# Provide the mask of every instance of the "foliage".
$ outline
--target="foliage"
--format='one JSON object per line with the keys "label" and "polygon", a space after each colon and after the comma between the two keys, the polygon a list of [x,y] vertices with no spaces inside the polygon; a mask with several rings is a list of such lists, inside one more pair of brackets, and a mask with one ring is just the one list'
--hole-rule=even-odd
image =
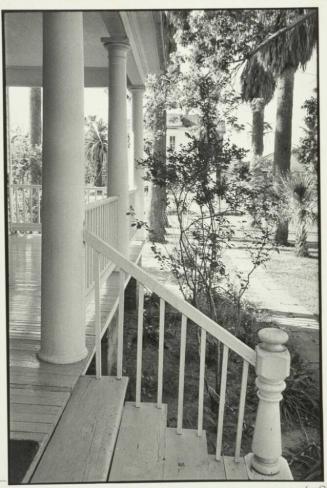
{"label": "foliage", "polygon": [[[265,175],[251,174],[247,168],[246,151],[237,147],[227,139],[223,141],[218,128],[223,122],[229,127],[239,127],[234,112],[241,99],[230,86],[231,75],[227,66],[245,49],[241,43],[251,35],[252,45],[256,42],[259,31],[264,28],[257,12],[252,13],[221,11],[192,12],[178,13],[170,17],[176,28],[176,41],[185,45],[172,54],[167,71],[163,76],[151,80],[151,106],[155,107],[157,99],[162,108],[179,108],[186,114],[190,111],[198,115],[200,126],[197,131],[187,133],[189,142],[179,148],[167,150],[166,165],[162,164],[162,156],[153,150],[153,144],[148,146],[145,159],[140,163],[146,167],[148,180],[167,189],[170,204],[175,214],[173,225],[178,227],[178,238],[176,244],[163,252],[158,246],[153,246],[154,253],[163,266],[169,266],[178,281],[185,298],[216,320],[217,316],[214,296],[226,292],[239,306],[254,269],[267,260],[274,246],[272,242],[273,229],[278,213],[278,200]],[[223,257],[224,250],[232,246],[236,231],[229,217],[230,213],[253,215],[251,226],[246,217],[237,237],[245,241],[253,267],[246,275],[239,273],[232,277],[226,267]],[[235,26],[240,27],[240,35],[235,44],[237,48],[231,57],[229,43],[238,31]],[[253,19],[257,20],[249,34],[247,28]],[[234,328],[237,334],[237,321]],[[154,107],[148,113],[154,113]]]}
{"label": "foliage", "polygon": [[294,9],[288,9],[276,10],[275,16],[275,35],[270,37],[257,48],[257,52],[258,60],[265,68],[270,70],[276,76],[280,76],[287,68],[292,67],[296,69],[301,66],[303,70],[310,59],[317,42],[318,32],[317,14],[315,9],[292,8]]}
{"label": "foliage", "polygon": [[42,154],[42,148],[38,145],[32,146],[30,143],[30,138],[28,134],[23,134],[20,129],[15,129],[11,135],[10,140],[10,152],[12,175],[12,184],[28,184],[32,182],[35,184],[41,184]]}
{"label": "foliage", "polygon": [[101,119],[97,119],[96,116],[88,116],[85,121],[86,130],[85,137],[86,172],[85,179],[86,177],[86,183],[92,183],[96,186],[102,186],[105,184],[106,168],[106,164],[108,149],[108,128],[106,123]]}
{"label": "foliage", "polygon": [[319,152],[318,151],[318,102],[317,97],[312,96],[310,99],[306,100],[302,107],[302,108],[306,110],[306,114],[304,120],[306,128],[304,128],[305,136],[300,139],[300,144],[296,151],[300,163],[304,165],[305,170],[311,173],[318,173],[319,160],[318,159]]}
{"label": "foliage", "polygon": [[318,217],[317,213],[318,209],[318,205],[317,180],[315,175],[302,173],[287,174],[286,176],[280,179],[280,191],[283,213],[288,218],[296,225],[296,248],[298,256],[308,256],[307,239],[307,231],[308,225],[316,221]]}
{"label": "foliage", "polygon": [[305,423],[306,425],[313,422],[317,422],[320,416],[319,389],[317,384],[307,372],[302,369],[294,368],[294,355],[293,357],[293,366],[291,369],[290,377],[286,379],[286,388],[283,394],[283,399],[281,403],[281,413],[283,418],[287,424],[298,424]]}
{"label": "foliage", "polygon": [[288,461],[289,465],[293,472],[295,471],[301,471],[301,480],[312,481],[318,481],[322,479],[322,473],[321,469],[322,467],[321,450],[320,445],[315,442],[307,440],[306,442],[302,444],[300,448],[288,449],[289,453],[286,457]]}

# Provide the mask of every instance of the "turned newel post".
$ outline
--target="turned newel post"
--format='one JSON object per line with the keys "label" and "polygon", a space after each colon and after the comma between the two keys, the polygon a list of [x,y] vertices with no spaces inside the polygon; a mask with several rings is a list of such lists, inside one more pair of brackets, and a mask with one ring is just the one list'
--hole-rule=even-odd
{"label": "turned newel post", "polygon": [[262,475],[277,475],[282,470],[285,474],[285,465],[286,461],[282,456],[281,434],[280,411],[280,402],[282,399],[282,392],[286,386],[284,379],[290,374],[290,355],[285,345],[288,339],[288,335],[284,331],[274,328],[266,328],[259,331],[259,336],[260,342],[256,348],[256,371],[257,375],[256,384],[258,388],[258,393],[259,401],[252,447],[253,454],[251,455],[250,468],[258,473]]}

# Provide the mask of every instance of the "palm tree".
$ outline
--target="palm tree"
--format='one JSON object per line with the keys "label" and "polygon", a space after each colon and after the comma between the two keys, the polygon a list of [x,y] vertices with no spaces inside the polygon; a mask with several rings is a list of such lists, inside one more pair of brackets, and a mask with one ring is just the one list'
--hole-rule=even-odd
{"label": "palm tree", "polygon": [[[277,108],[273,167],[275,175],[284,176],[290,169],[292,137],[292,116],[294,81],[294,75],[299,66],[304,68],[311,57],[317,41],[317,15],[315,9],[288,9],[279,11],[276,21],[276,26],[279,30],[273,35],[256,48],[254,56],[258,56],[258,61],[277,78]],[[287,245],[288,235],[288,226],[287,221],[283,220],[277,225],[276,240],[279,244]]]}
{"label": "palm tree", "polygon": [[108,131],[107,124],[101,119],[97,120],[95,116],[89,116],[86,120],[87,131],[85,137],[85,151],[86,157],[92,166],[94,171],[94,186],[103,186],[105,183],[105,168],[108,150]]}
{"label": "palm tree", "polygon": [[280,188],[284,203],[284,208],[285,216],[295,224],[296,228],[296,243],[295,241],[296,253],[298,256],[305,257],[309,255],[307,241],[307,229],[309,225],[317,220],[317,187],[316,178],[312,175],[298,172],[294,174],[289,173],[280,178]]}
{"label": "palm tree", "polygon": [[254,168],[263,153],[264,145],[263,141],[264,133],[264,112],[265,106],[269,103],[273,96],[275,88],[275,81],[274,77],[270,71],[265,69],[262,64],[258,61],[257,56],[253,56],[246,63],[241,76],[241,82],[242,86],[241,93],[242,100],[250,103],[252,111],[252,153],[253,157],[251,163],[251,168]]}

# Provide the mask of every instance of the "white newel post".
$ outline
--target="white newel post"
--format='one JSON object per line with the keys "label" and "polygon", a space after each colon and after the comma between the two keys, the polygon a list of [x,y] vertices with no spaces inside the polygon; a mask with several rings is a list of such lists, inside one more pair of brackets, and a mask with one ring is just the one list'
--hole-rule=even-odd
{"label": "white newel post", "polygon": [[137,162],[143,158],[144,154],[144,139],[143,100],[143,96],[145,88],[143,85],[137,85],[130,88],[132,95],[132,115],[133,121],[134,143],[134,185],[136,189],[135,200],[135,213],[138,220],[144,221],[144,179],[143,181],[144,173],[143,168],[139,166]]}
{"label": "white newel post", "polygon": [[125,214],[129,211],[129,189],[128,166],[128,143],[127,120],[127,75],[126,71],[127,55],[129,47],[129,43],[127,38],[110,37],[101,39],[108,51],[109,57],[109,120],[108,129],[109,133],[108,168],[108,196],[118,196],[118,248],[123,254],[128,255],[129,243],[129,216]]}
{"label": "white newel post", "polygon": [[84,256],[83,233],[84,207],[84,61],[83,48],[83,15],[78,12],[51,12],[43,14],[43,83],[44,93],[43,116],[43,156],[42,181],[43,187],[42,210],[41,326],[41,349],[38,357],[46,361],[60,364],[76,362],[86,357],[85,336],[84,289]]}
{"label": "white newel post", "polygon": [[293,479],[287,462],[282,456],[281,430],[280,415],[280,402],[282,399],[282,392],[286,386],[284,379],[289,376],[290,370],[290,355],[285,345],[288,340],[288,335],[284,331],[274,328],[266,328],[259,331],[259,338],[261,342],[256,346],[256,371],[257,375],[256,384],[258,388],[258,393],[259,401],[252,446],[253,453],[246,456],[246,462],[250,478],[255,479],[262,475],[267,477],[276,475],[280,479]]}

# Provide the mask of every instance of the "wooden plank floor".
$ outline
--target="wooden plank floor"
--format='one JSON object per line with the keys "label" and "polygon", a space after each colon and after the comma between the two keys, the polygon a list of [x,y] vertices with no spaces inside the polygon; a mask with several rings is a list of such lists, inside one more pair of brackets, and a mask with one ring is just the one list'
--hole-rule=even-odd
{"label": "wooden plank floor", "polygon": [[[95,343],[94,332],[94,305],[91,301],[87,306],[86,313],[86,343],[89,353],[85,359],[72,365],[56,365],[39,361],[37,354],[40,347],[41,287],[41,236],[36,234],[22,236],[11,236],[9,242],[9,336],[10,430],[10,437],[14,439],[33,439],[40,443],[38,458],[44,449],[60,418],[72,391],[79,377],[86,369],[93,355]],[[118,273],[114,272],[104,283],[101,291],[102,313],[102,327],[106,323],[106,319],[111,310],[117,305],[118,290],[117,285]],[[137,241],[131,242],[130,255],[131,259],[135,262],[139,260],[143,243]]]}
{"label": "wooden plank floor", "polygon": [[99,380],[94,377],[84,376],[79,379],[55,432],[32,478],[32,483],[48,483],[99,482],[107,480],[111,460],[119,428],[128,380],[124,378],[118,380],[112,377],[103,377]]}

